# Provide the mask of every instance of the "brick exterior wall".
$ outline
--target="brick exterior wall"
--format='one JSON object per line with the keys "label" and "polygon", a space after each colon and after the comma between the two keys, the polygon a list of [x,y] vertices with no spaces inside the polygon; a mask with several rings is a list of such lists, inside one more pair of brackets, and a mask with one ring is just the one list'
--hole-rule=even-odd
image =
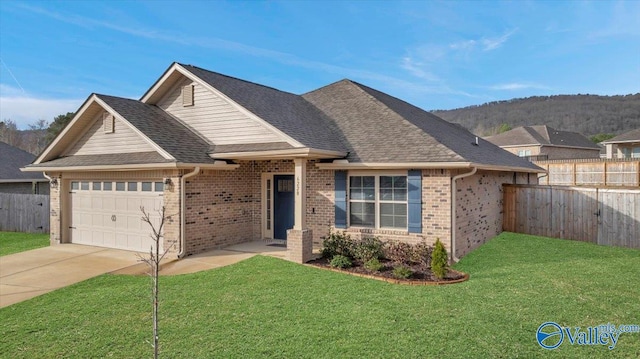
{"label": "brick exterior wall", "polygon": [[258,240],[262,238],[262,187],[261,183],[262,173],[269,173],[294,174],[294,163],[290,160],[279,160],[277,161],[240,161],[238,169],[230,171],[204,171],[197,175],[186,180],[186,254],[193,254],[248,241]]}
{"label": "brick exterior wall", "polygon": [[[186,180],[185,213],[185,254],[189,255],[238,243],[262,239],[263,218],[262,187],[262,173],[293,174],[295,165],[292,160],[276,160],[272,161],[241,161],[237,170],[205,170]],[[456,210],[457,256],[461,257],[500,232],[502,228],[502,183],[537,183],[537,176],[510,172],[481,171],[474,176],[458,180],[456,196]],[[422,170],[422,233],[410,233],[400,230],[384,230],[349,228],[347,232],[355,239],[376,235],[383,240],[397,240],[414,243],[424,240],[432,245],[438,237],[450,251],[451,225],[451,177],[463,171],[435,170]],[[164,249],[170,249],[169,257],[174,257],[180,248],[176,242],[180,239],[180,187],[183,171],[141,171],[133,173],[83,173],[65,174],[58,187],[51,190],[51,244],[68,242],[62,229],[68,219],[61,220],[65,215],[70,216],[69,206],[62,201],[69,201],[68,197],[61,198],[60,188],[67,188],[71,178],[164,178],[171,178],[172,186],[164,189],[164,203],[168,217],[164,229],[165,240]],[[310,237],[314,246],[318,248],[334,222],[334,171],[317,169],[313,160],[307,164],[306,230],[305,238]]]}
{"label": "brick exterior wall", "polygon": [[[58,186],[54,188],[51,188],[49,193],[50,197],[50,245],[54,245],[66,242],[62,237],[62,206],[60,192],[64,185],[64,181],[58,179]],[[51,178],[55,178],[52,174]]]}
{"label": "brick exterior wall", "polygon": [[502,232],[503,208],[503,193],[502,184],[509,183],[528,183],[537,184],[537,178],[535,174],[529,176],[525,173],[486,171],[478,171],[475,175],[457,180],[456,189],[456,256],[460,258],[495,236]]}
{"label": "brick exterior wall", "polygon": [[167,252],[166,257],[169,258],[176,258],[180,248],[180,230],[181,222],[180,211],[181,207],[180,198],[180,189],[181,183],[180,179],[182,172],[180,171],[173,171],[165,173],[166,178],[170,179],[172,184],[171,186],[165,187],[163,194],[163,204],[165,208],[165,216],[166,218],[163,229],[163,250]]}
{"label": "brick exterior wall", "polygon": [[422,170],[422,233],[409,233],[408,231],[394,230],[366,229],[348,228],[346,232],[353,238],[357,239],[374,236],[379,238],[384,241],[395,240],[414,244],[423,241],[433,245],[438,237],[449,251],[451,231],[450,226],[451,221],[450,212],[451,204],[450,171],[446,170]]}
{"label": "brick exterior wall", "polygon": [[335,195],[335,170],[320,170],[315,165],[315,161],[310,161],[307,165],[307,177],[306,204],[307,210],[306,214],[307,228],[313,230],[313,243],[315,247],[321,247],[323,238],[328,234],[330,228],[334,225],[335,215],[334,201]]}

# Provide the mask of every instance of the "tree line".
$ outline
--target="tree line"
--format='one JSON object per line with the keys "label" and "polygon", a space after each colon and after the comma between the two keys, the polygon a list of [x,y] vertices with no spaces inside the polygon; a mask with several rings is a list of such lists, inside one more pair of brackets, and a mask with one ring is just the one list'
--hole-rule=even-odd
{"label": "tree line", "polygon": [[19,130],[15,122],[11,119],[0,121],[0,141],[4,142],[10,145],[36,155],[40,154],[73,118],[75,113],[70,112],[56,116],[50,124],[44,119],[38,120],[28,126],[28,130]]}
{"label": "tree line", "polygon": [[609,96],[587,95],[580,94],[576,95],[538,96],[493,102],[451,110],[437,110],[432,112],[436,115],[448,121],[460,124],[477,135],[482,136],[487,136],[499,133],[507,127],[512,128],[521,126],[546,125],[559,130],[578,132],[588,136],[592,136],[594,141],[635,129],[640,127],[640,93],[636,94]]}

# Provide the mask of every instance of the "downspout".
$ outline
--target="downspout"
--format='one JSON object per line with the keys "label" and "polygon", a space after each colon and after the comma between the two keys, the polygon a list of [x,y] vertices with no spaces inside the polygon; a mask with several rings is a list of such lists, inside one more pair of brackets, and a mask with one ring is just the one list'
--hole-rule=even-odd
{"label": "downspout", "polygon": [[456,191],[457,193],[456,184],[456,180],[474,175],[477,171],[477,167],[473,167],[470,172],[460,174],[452,177],[451,184],[451,240],[450,246],[451,250],[451,258],[454,263],[459,261],[459,258],[455,255],[456,251],[455,241],[456,231]]}
{"label": "downspout", "polygon": [[180,207],[181,205],[180,214],[180,250],[177,256],[179,260],[184,257],[186,249],[185,240],[186,206],[185,202],[186,194],[186,179],[192,177],[200,172],[200,166],[194,168],[194,170],[182,176],[180,180]]}

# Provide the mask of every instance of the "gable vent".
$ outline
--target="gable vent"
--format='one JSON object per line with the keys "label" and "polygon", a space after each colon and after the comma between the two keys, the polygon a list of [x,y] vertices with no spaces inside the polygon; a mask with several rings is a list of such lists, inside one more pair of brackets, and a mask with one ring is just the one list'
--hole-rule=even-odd
{"label": "gable vent", "polygon": [[108,113],[104,112],[106,113],[103,113],[103,125],[104,133],[114,133],[114,117],[112,114]]}
{"label": "gable vent", "polygon": [[183,106],[193,106],[194,104],[194,85],[187,85],[182,88],[182,96]]}

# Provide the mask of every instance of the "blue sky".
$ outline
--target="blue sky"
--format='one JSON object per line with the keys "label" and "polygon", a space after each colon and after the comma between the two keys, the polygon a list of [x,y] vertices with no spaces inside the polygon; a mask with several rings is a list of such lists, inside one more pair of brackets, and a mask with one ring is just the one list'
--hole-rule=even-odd
{"label": "blue sky", "polygon": [[430,1],[410,2],[288,1],[252,2],[196,1],[23,1],[1,0],[0,5],[0,119],[13,119],[22,128],[38,119],[50,120],[58,114],[74,111],[93,92],[138,99],[173,61],[178,61],[295,93],[303,93],[344,78],[348,78],[388,93],[428,110],[457,108],[492,101],[539,95],[587,93],[605,95],[640,93],[640,1],[563,2],[559,1]]}

